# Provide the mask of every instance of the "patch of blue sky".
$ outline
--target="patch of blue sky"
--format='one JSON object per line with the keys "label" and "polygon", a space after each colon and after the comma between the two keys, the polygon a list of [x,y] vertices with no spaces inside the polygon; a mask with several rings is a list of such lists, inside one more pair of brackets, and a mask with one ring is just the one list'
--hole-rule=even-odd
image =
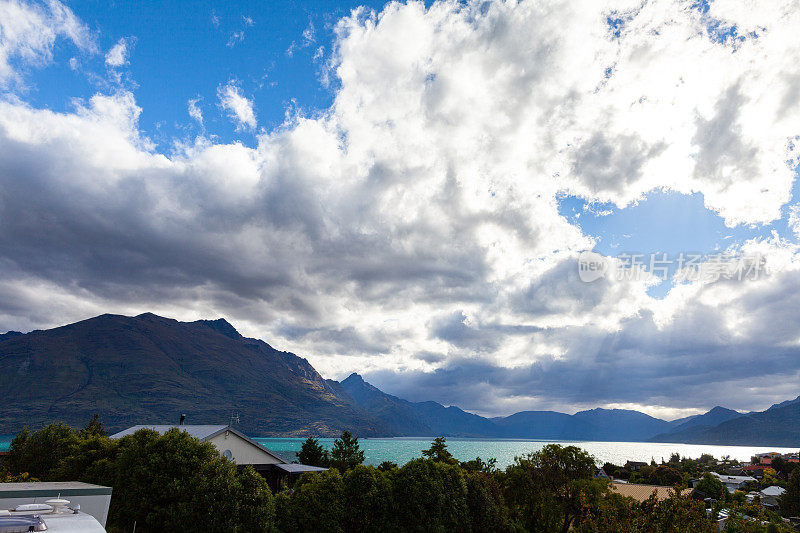
{"label": "patch of blue sky", "polygon": [[790,242],[797,242],[797,237],[789,226],[788,220],[790,206],[800,201],[800,179],[796,174],[792,194],[792,200],[783,207],[781,218],[765,225],[738,225],[730,228],[716,212],[705,207],[703,195],[699,193],[686,195],[671,191],[652,191],[641,201],[621,209],[611,204],[591,203],[580,197],[565,195],[559,199],[559,212],[571,223],[580,227],[583,233],[593,238],[596,243],[593,251],[609,257],[622,257],[635,255],[646,270],[651,270],[651,256],[655,253],[656,269],[665,265],[658,261],[666,255],[668,262],[666,280],[650,288],[649,295],[662,299],[675,284],[671,279],[677,268],[680,254],[710,256],[731,250],[736,251],[748,240],[769,238],[774,233]]}
{"label": "patch of blue sky", "polygon": [[[321,82],[323,63],[331,57],[335,23],[359,6],[381,10],[385,1],[326,0],[261,2],[253,0],[233,3],[214,0],[201,0],[190,4],[179,2],[166,3],[146,2],[112,3],[93,0],[85,2],[71,2],[69,6],[97,37],[99,52],[93,55],[80,53],[71,43],[59,42],[54,52],[54,64],[44,68],[32,68],[26,77],[27,93],[25,97],[32,105],[60,112],[72,111],[74,99],[88,100],[95,93],[109,94],[120,88],[131,90],[142,110],[139,123],[141,131],[153,140],[159,150],[168,150],[176,138],[187,140],[201,134],[223,142],[239,141],[254,147],[259,130],[271,131],[283,123],[288,111],[301,110],[303,114],[312,115],[330,108],[336,89]],[[243,96],[253,101],[258,127],[255,131],[239,130],[219,105],[217,90],[232,80],[237,81]],[[104,63],[104,54],[122,38],[132,39],[127,64],[115,70],[121,75],[121,83],[116,82],[114,73]],[[196,98],[204,119],[203,126],[192,120],[187,112],[188,100]]]}

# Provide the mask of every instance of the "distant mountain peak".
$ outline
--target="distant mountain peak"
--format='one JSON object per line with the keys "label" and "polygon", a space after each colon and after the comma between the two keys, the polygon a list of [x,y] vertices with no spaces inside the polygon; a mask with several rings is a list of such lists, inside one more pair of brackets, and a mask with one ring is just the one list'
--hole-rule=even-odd
{"label": "distant mountain peak", "polygon": [[5,333],[0,334],[0,341],[24,335],[22,332],[12,330]]}
{"label": "distant mountain peak", "polygon": [[[4,391],[3,408],[0,412],[0,427],[8,434],[25,425],[37,427],[59,419],[73,425],[81,425],[97,412],[112,429],[134,424],[170,421],[180,412],[200,423],[217,423],[228,419],[233,411],[242,414],[242,428],[257,435],[338,435],[345,429],[364,437],[388,433],[378,420],[329,387],[308,362],[287,352],[278,351],[257,340],[244,338],[224,319],[185,322],[146,313],[135,317],[107,314],[52,329],[0,341],[0,390]],[[48,386],[31,391],[29,383],[46,381]]]}
{"label": "distant mountain peak", "polygon": [[210,328],[219,333],[233,339],[239,339],[243,337],[228,321],[223,318],[219,318],[215,320],[199,320],[194,323],[202,325]]}
{"label": "distant mountain peak", "polygon": [[362,376],[356,372],[352,372],[346,379],[341,382],[343,383],[347,382],[350,383],[366,383]]}

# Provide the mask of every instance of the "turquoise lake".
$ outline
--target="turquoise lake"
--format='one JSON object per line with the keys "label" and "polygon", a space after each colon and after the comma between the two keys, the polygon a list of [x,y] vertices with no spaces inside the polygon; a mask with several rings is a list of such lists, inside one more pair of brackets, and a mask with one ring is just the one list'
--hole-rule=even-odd
{"label": "turquoise lake", "polygon": [[[513,462],[515,456],[535,451],[550,443],[579,446],[589,452],[601,463],[623,464],[628,460],[636,461],[667,460],[672,453],[678,453],[682,456],[697,458],[706,452],[717,458],[727,456],[746,462],[756,453],[775,451],[784,453],[797,452],[798,448],[759,447],[745,446],[724,446],[660,443],[563,441],[463,439],[447,439],[448,448],[457,459],[463,461],[479,457],[483,459],[496,458],[498,467],[503,468]],[[410,460],[421,456],[421,451],[429,447],[432,438],[375,438],[358,440],[365,453],[367,464],[377,465],[384,461],[392,461],[401,465]],[[258,442],[290,461],[295,460],[304,438],[255,438]],[[319,439],[323,447],[330,448],[334,439]]]}
{"label": "turquoise lake", "polygon": [[[463,461],[479,457],[483,459],[496,458],[498,467],[503,468],[513,462],[514,457],[537,450],[549,443],[578,446],[589,452],[601,463],[607,462],[622,464],[629,460],[636,461],[667,460],[672,453],[678,453],[682,456],[696,458],[705,453],[721,458],[726,455],[741,461],[747,461],[756,453],[775,451],[783,453],[797,452],[800,447],[796,448],[700,445],[663,443],[522,440],[453,439],[447,439],[448,448],[455,457]],[[421,456],[421,450],[428,448],[432,439],[428,438],[372,438],[358,440],[365,453],[367,464],[377,465],[384,461],[392,461],[401,465],[410,460]],[[254,438],[259,443],[290,461],[294,461],[304,439],[300,438]],[[0,436],[0,452],[8,449],[12,436]],[[332,445],[334,438],[320,438],[320,443],[329,450]]]}

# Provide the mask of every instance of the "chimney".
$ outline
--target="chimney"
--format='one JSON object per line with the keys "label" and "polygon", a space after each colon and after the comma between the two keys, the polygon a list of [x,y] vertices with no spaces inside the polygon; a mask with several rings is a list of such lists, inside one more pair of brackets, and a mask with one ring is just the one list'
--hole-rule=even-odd
{"label": "chimney", "polygon": [[185,414],[181,414],[180,416],[180,420],[179,425],[184,425],[185,423],[186,416]]}

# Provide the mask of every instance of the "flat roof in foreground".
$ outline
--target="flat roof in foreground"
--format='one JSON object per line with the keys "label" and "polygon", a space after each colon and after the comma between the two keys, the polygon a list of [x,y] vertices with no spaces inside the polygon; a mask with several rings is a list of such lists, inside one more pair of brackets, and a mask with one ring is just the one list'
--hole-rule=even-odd
{"label": "flat roof in foreground", "polygon": [[112,491],[111,487],[97,485],[74,481],[68,482],[22,482],[0,483],[0,498],[29,498],[55,495],[74,496],[111,495]]}

